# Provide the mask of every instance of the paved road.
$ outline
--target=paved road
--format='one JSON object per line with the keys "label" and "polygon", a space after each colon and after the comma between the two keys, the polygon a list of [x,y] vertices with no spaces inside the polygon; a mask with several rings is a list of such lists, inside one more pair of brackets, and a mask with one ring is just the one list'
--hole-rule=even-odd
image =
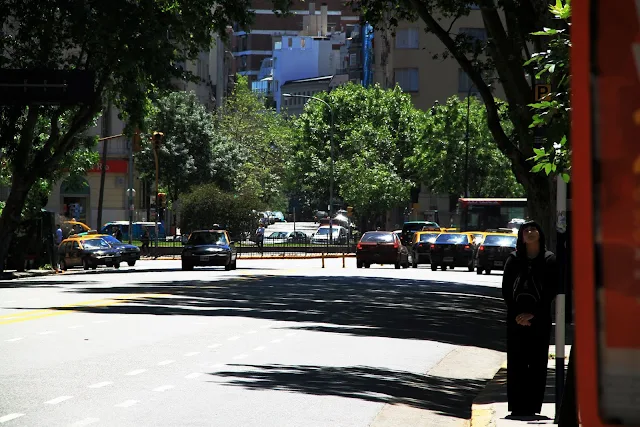
{"label": "paved road", "polygon": [[0,282],[0,426],[261,426],[383,427],[392,426],[460,426],[469,415],[472,400],[503,359],[502,320],[503,314],[498,287],[501,275],[481,276],[461,270],[432,272],[428,267],[402,270],[379,266],[356,270],[354,259],[328,261],[322,270],[320,260],[239,260],[237,271],[209,269],[181,272],[178,261],[142,261],[133,268],[110,269]]}

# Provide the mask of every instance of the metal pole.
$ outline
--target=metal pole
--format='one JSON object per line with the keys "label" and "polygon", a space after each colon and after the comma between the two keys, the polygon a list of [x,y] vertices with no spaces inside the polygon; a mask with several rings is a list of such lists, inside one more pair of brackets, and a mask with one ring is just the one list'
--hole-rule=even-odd
{"label": "metal pole", "polygon": [[133,196],[133,141],[130,137],[128,140],[129,152],[129,162],[128,166],[129,170],[128,200],[129,218],[129,222],[128,241],[130,245],[132,242],[133,226],[132,228],[133,220],[133,203],[134,205]]}
{"label": "metal pole", "polygon": [[331,115],[330,132],[330,155],[331,159],[330,182],[329,209],[330,223],[330,234],[329,241],[332,242],[333,240],[333,201],[334,179],[334,143],[333,139],[334,135],[334,111],[332,107],[328,106],[330,110]]}
{"label": "metal pole", "polygon": [[558,269],[558,293],[556,297],[555,336],[556,370],[556,393],[555,412],[557,420],[559,415],[564,391],[565,379],[565,310],[565,275],[567,258],[566,257],[566,235],[567,225],[566,221],[567,201],[567,186],[564,180],[559,176],[557,176],[557,220],[556,224],[557,234],[557,243],[556,254]]}
{"label": "metal pole", "polygon": [[158,227],[159,205],[158,195],[159,189],[159,163],[157,149],[158,149],[156,141],[154,142],[154,146],[153,153],[154,151],[155,169],[155,204],[156,208],[155,221],[155,239],[156,255],[157,257],[158,237]]}
{"label": "metal pole", "polygon": [[473,84],[468,88],[467,99],[467,110],[466,123],[465,146],[465,197],[469,198],[469,181],[468,174],[469,152],[469,138],[470,116],[470,102],[471,90],[474,86]]}

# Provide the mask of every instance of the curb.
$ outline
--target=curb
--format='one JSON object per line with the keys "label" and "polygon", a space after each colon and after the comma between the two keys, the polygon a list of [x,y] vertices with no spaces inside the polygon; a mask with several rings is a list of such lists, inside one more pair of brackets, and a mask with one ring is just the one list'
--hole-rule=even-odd
{"label": "curb", "polygon": [[471,417],[467,425],[470,427],[495,427],[494,414],[495,416],[495,410],[492,403],[480,403],[488,401],[488,397],[495,392],[495,390],[505,386],[506,382],[507,361],[505,360],[496,372],[494,376],[485,387],[481,393],[473,400],[471,411]]}
{"label": "curb", "polygon": [[[285,260],[302,259],[300,260],[309,259],[339,259],[343,258],[343,255],[325,255],[323,258],[321,255],[301,256],[294,256],[290,255],[284,256],[279,256],[269,255],[267,256],[247,256],[245,257],[241,256],[236,259],[241,260]],[[163,256],[155,258],[153,257],[141,259],[145,261],[164,260],[179,260],[181,256],[177,255],[172,257],[167,256]],[[344,257],[347,258],[355,258],[355,254],[345,254]]]}
{"label": "curb", "polygon": [[0,273],[0,280],[13,280],[23,278],[37,277],[44,276],[53,275],[59,273],[55,270],[36,270],[32,271],[16,272],[4,273]]}

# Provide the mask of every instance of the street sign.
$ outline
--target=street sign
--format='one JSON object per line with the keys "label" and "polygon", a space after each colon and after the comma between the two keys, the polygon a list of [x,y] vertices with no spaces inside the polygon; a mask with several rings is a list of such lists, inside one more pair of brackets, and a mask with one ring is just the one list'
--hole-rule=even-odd
{"label": "street sign", "polygon": [[0,105],[45,105],[54,104],[71,105],[92,102],[95,95],[95,72],[85,70],[38,70],[6,69],[0,71]]}
{"label": "street sign", "polygon": [[640,153],[640,123],[634,120],[640,113],[640,12],[637,0],[583,0],[572,4],[572,110],[573,184],[577,189],[573,195],[573,228],[580,231],[573,234],[573,271],[575,287],[576,341],[577,382],[580,416],[583,426],[640,426],[640,335],[635,320],[640,309],[640,174],[636,168]]}
{"label": "street sign", "polygon": [[536,84],[535,87],[535,101],[538,102],[544,100],[545,100],[545,98],[551,94],[551,85],[549,84]]}

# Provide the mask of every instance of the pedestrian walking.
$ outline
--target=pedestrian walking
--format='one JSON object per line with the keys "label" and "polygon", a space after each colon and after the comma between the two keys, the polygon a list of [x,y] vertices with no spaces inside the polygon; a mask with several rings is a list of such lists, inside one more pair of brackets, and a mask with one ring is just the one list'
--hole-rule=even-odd
{"label": "pedestrian walking", "polygon": [[258,247],[262,250],[263,248],[265,229],[265,228],[261,222],[260,222],[256,231],[256,243]]}
{"label": "pedestrian walking", "polygon": [[60,224],[56,224],[55,240],[53,255],[53,264],[54,262],[53,268],[57,271],[59,270],[60,260],[59,247],[63,239],[63,232]]}
{"label": "pedestrian walking", "polygon": [[518,234],[516,251],[510,255],[505,264],[502,286],[502,292],[507,308],[507,382],[508,408],[513,418],[533,416],[541,412],[546,387],[548,355],[552,322],[551,315],[551,304],[557,293],[558,272],[555,255],[546,249],[544,232],[537,222],[529,221],[522,225]]}
{"label": "pedestrian walking", "polygon": [[142,255],[146,255],[148,256],[150,252],[149,248],[150,236],[149,230],[146,227],[141,238],[142,246],[141,244],[141,249]]}
{"label": "pedestrian walking", "polygon": [[122,231],[120,227],[116,226],[114,226],[115,230],[113,234],[113,238],[114,236],[117,240],[122,241]]}

